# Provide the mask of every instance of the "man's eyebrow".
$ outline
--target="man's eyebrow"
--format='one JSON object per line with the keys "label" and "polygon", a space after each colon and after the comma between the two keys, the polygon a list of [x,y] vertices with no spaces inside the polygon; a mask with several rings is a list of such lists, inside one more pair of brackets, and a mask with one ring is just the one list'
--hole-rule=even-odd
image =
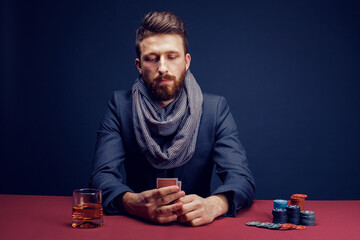
{"label": "man's eyebrow", "polygon": [[170,51],[166,52],[166,54],[180,54],[180,52],[176,51]]}
{"label": "man's eyebrow", "polygon": [[[163,53],[168,54],[179,54],[180,52],[176,50],[169,50],[171,51],[166,51]],[[143,54],[146,56],[151,55],[159,55],[159,52],[155,51],[153,51],[151,52]]]}

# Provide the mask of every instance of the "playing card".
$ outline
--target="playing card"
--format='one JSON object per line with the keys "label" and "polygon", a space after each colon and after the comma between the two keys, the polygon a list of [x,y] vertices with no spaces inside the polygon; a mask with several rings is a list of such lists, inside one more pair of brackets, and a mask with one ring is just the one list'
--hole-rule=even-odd
{"label": "playing card", "polygon": [[157,188],[160,188],[170,186],[177,185],[181,191],[181,181],[178,181],[178,178],[157,178]]}

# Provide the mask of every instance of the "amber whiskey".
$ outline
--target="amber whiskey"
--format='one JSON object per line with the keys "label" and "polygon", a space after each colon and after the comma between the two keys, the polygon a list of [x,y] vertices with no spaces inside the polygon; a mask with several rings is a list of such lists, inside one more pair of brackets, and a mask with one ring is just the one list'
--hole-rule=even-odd
{"label": "amber whiskey", "polygon": [[84,203],[73,206],[72,211],[72,227],[83,228],[94,228],[99,227],[103,225],[103,208],[101,204],[91,203]]}

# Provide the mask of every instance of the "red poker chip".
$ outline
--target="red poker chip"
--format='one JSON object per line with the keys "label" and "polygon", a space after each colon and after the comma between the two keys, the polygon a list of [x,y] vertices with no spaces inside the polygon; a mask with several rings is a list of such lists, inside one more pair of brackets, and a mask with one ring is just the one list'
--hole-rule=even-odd
{"label": "red poker chip", "polygon": [[291,224],[291,229],[296,229],[297,227],[297,225]]}
{"label": "red poker chip", "polygon": [[306,228],[306,227],[302,225],[298,225],[287,223],[283,224],[282,225],[278,230],[305,230]]}
{"label": "red poker chip", "polygon": [[290,197],[293,198],[306,198],[309,197],[305,194],[294,194]]}
{"label": "red poker chip", "polygon": [[291,200],[290,198],[291,202],[303,202],[306,200],[303,198],[291,198]]}
{"label": "red poker chip", "polygon": [[305,230],[306,228],[306,226],[301,225],[297,225],[296,228],[296,230]]}
{"label": "red poker chip", "polygon": [[292,229],[292,224],[284,223],[286,224],[282,224],[282,226],[278,229],[281,230],[287,230]]}
{"label": "red poker chip", "polygon": [[304,201],[305,199],[306,198],[295,197],[291,197],[291,200],[294,201]]}
{"label": "red poker chip", "polygon": [[301,211],[304,210],[304,206],[305,198],[309,197],[305,194],[293,194],[291,197],[290,205],[295,205],[299,206]]}

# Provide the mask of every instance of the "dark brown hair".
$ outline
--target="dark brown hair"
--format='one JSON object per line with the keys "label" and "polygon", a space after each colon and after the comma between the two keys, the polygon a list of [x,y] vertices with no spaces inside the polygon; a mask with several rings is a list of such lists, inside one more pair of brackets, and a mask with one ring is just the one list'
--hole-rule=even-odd
{"label": "dark brown hair", "polygon": [[183,20],[175,15],[170,11],[155,11],[147,14],[145,16],[140,27],[136,30],[136,41],[135,45],[137,56],[140,58],[141,53],[140,48],[140,44],[142,40],[150,36],[161,34],[179,34],[183,40],[185,55],[188,51],[188,40],[184,22]]}

